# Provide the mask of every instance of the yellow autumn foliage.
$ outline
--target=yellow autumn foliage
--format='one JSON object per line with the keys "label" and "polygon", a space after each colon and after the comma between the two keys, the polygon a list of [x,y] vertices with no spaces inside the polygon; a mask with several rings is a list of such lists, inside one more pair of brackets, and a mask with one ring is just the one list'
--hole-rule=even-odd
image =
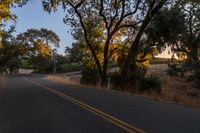
{"label": "yellow autumn foliage", "polygon": [[[146,60],[142,62],[136,62],[137,67],[140,69],[145,69],[149,67],[150,66],[150,62],[149,62],[152,57],[152,55],[150,52],[146,54],[146,56],[141,60]],[[140,60],[144,53],[140,52],[142,53],[140,53],[137,55],[137,59]]]}
{"label": "yellow autumn foliage", "polygon": [[13,0],[1,0],[0,5],[0,21],[5,20],[6,20],[10,19],[12,15],[11,14],[11,10],[10,12],[11,5],[13,2]]}
{"label": "yellow autumn foliage", "polygon": [[46,43],[44,43],[40,41],[39,41],[35,44],[35,48],[38,53],[38,55],[42,57],[51,58],[52,51],[50,46],[45,44]]}
{"label": "yellow autumn foliage", "polygon": [[0,3],[0,48],[2,48],[2,41],[1,43],[2,37],[2,27],[3,21],[6,21],[10,19],[10,17],[11,19],[13,15],[12,15],[10,10],[11,6],[11,3],[12,5],[14,1],[12,0],[1,0]]}

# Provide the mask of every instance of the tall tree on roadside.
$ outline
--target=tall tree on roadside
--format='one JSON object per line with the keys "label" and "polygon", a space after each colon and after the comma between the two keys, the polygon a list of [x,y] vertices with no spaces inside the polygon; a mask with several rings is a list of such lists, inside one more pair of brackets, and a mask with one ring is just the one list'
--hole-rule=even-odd
{"label": "tall tree on roadside", "polygon": [[1,44],[3,31],[2,27],[6,24],[3,23],[11,19],[14,20],[15,20],[16,17],[15,14],[14,15],[11,11],[11,7],[15,6],[16,5],[21,6],[25,4],[27,4],[25,3],[29,0],[1,0],[0,3],[0,47],[1,49]]}
{"label": "tall tree on roadside", "polygon": [[142,22],[139,26],[139,29],[135,36],[134,40],[131,46],[130,45],[130,50],[128,51],[128,55],[123,66],[121,76],[122,86],[124,86],[127,80],[129,71],[133,71],[133,73],[136,73],[137,69],[136,64],[137,54],[138,54],[141,43],[141,38],[145,37],[144,34],[145,31],[147,27],[151,21],[154,17],[165,4],[168,1],[166,0],[150,0],[145,2],[145,9],[143,13],[142,18],[141,17]]}
{"label": "tall tree on roadside", "polygon": [[[113,39],[115,34],[119,32],[125,28],[131,28],[137,31],[135,35],[135,40],[133,44],[130,48],[128,56],[126,59],[124,66],[122,70],[122,79],[126,80],[129,68],[130,68],[131,61],[137,54],[138,49],[140,40],[146,27],[154,16],[165,3],[168,0],[136,0],[132,1],[124,0],[113,0],[109,1],[105,0],[83,0],[79,1],[67,0],[43,0],[44,8],[48,11],[52,11],[52,9],[56,9],[60,4],[68,12],[65,18],[65,22],[70,22],[71,27],[77,27],[75,26],[81,27],[82,33],[83,33],[86,44],[90,50],[94,59],[100,75],[102,86],[106,83],[107,78],[108,62],[113,53],[117,50],[115,49],[111,49],[110,45]],[[104,34],[104,39],[100,34],[99,39],[103,44],[103,60],[102,65],[98,58],[96,53],[98,49],[96,50],[91,34],[96,27],[99,27]]]}
{"label": "tall tree on roadside", "polygon": [[185,56],[186,63],[187,69],[191,69],[195,70],[195,71],[199,69],[200,55],[200,3],[198,2],[193,2],[186,0],[185,0],[175,4],[175,6],[171,8],[167,8],[161,11],[157,16],[152,23],[150,27],[150,33],[148,34],[149,39],[154,40],[154,42],[159,43],[162,41],[164,45],[168,45],[168,46],[172,47],[172,51],[176,53],[177,55],[182,57]]}
{"label": "tall tree on roadside", "polygon": [[18,44],[15,38],[12,34],[13,33],[15,28],[13,27],[9,27],[11,28],[7,30],[8,31],[3,30],[1,36],[2,34],[2,39],[1,43],[2,43],[0,50],[0,68],[6,70],[5,68],[6,68],[13,59],[17,59],[21,57],[22,56],[26,53],[26,51],[25,47],[22,47],[24,46]]}
{"label": "tall tree on roadside", "polygon": [[17,43],[23,46],[27,49],[27,53],[26,53],[25,57],[29,58],[32,62],[32,63],[36,65],[37,69],[45,69],[47,73],[49,72],[48,68],[52,60],[53,52],[53,48],[58,48],[59,46],[60,40],[58,36],[53,31],[46,29],[42,28],[40,29],[29,29],[25,32],[18,35],[17,36],[16,41],[17,39]]}

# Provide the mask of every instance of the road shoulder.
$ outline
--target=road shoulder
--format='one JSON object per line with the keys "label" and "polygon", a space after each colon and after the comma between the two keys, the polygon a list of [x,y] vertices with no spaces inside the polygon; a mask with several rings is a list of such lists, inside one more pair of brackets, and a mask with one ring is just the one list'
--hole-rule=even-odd
{"label": "road shoulder", "polygon": [[5,78],[4,77],[0,75],[0,101],[1,101],[3,94],[5,90]]}

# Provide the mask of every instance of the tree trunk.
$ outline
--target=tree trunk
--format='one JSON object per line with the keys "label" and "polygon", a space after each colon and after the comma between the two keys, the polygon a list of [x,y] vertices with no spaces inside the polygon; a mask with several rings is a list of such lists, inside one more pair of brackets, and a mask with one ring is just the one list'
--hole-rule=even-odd
{"label": "tree trunk", "polygon": [[108,78],[107,74],[108,66],[108,61],[109,60],[105,59],[103,65],[102,75],[101,84],[102,88],[104,86],[106,86],[107,80],[107,76]]}
{"label": "tree trunk", "polygon": [[110,36],[110,32],[108,29],[107,41],[106,39],[104,50],[104,57],[103,68],[102,73],[103,77],[101,81],[101,86],[105,86],[107,82],[107,75],[108,65],[108,61],[109,59],[108,58],[109,46],[111,38]]}
{"label": "tree trunk", "polygon": [[199,63],[198,54],[198,46],[194,46],[192,50],[192,62],[194,66],[194,70],[195,72],[198,71],[199,67]]}
{"label": "tree trunk", "polygon": [[[150,20],[149,18],[146,18],[143,22],[141,26],[140,30],[137,35],[132,45],[131,46],[130,50],[126,59],[124,65],[122,69],[121,76],[121,87],[122,87],[127,83],[128,77],[128,73],[130,66],[131,60],[132,60],[134,64],[133,65],[133,66],[137,65],[134,63],[136,63],[136,59],[138,50],[139,50],[139,46],[140,40],[142,36],[144,31],[148,24],[149,24]],[[132,67],[133,72],[135,72],[136,68],[135,66],[133,69]]]}
{"label": "tree trunk", "polygon": [[[155,1],[152,1],[150,4],[150,6],[144,20],[143,21],[139,31],[133,43],[130,48],[128,55],[125,61],[124,65],[122,69],[121,76],[121,84],[122,90],[127,81],[128,77],[128,73],[130,66],[131,61],[132,59],[135,66],[136,61],[137,53],[139,49],[139,46],[140,40],[146,28],[150,22],[151,20],[163,6],[167,0],[162,0],[157,4],[158,5],[154,7]],[[136,67],[132,68],[134,69],[133,71],[137,70],[136,69]]]}

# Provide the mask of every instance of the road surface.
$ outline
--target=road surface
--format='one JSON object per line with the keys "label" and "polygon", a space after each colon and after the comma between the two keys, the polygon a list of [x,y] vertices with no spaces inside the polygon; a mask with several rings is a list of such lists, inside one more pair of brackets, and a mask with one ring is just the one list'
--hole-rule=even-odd
{"label": "road surface", "polygon": [[144,132],[151,133],[200,133],[200,109],[191,108],[179,105],[156,101],[133,96],[129,96],[114,92],[102,91],[89,88],[72,85],[66,85],[42,79],[42,77],[36,76],[31,76],[21,77],[23,76],[13,77],[5,77],[6,84],[0,98],[0,133],[114,133],[135,132],[140,133]]}

